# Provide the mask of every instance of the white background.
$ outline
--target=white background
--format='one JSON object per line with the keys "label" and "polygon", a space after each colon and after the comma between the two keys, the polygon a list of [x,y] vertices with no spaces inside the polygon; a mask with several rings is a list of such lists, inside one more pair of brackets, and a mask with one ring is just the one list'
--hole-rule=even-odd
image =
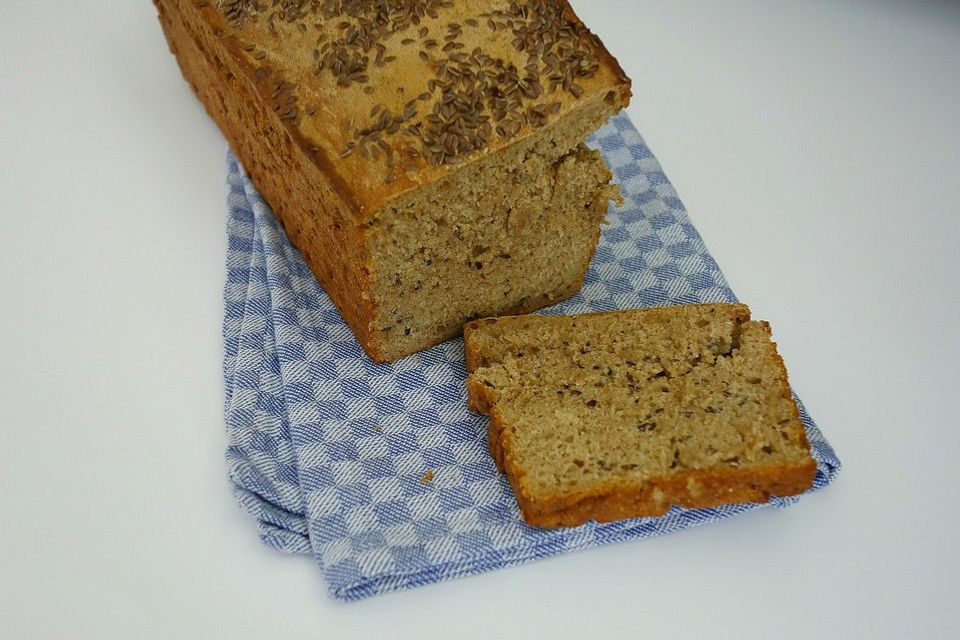
{"label": "white background", "polygon": [[224,475],[220,330],[224,248],[224,142],[178,74],[149,2],[5,1],[0,25],[0,638],[388,638],[535,637],[928,638],[952,636],[960,624],[956,587],[960,564],[960,442],[957,403],[960,385],[960,2],[633,0],[573,3],[635,80],[630,115],[655,151],[736,292],[773,326],[796,388],[846,464],[836,484],[787,510],[762,511],[687,532],[589,551],[348,605],[329,600],[319,571],[309,558],[280,556],[259,545],[254,523],[234,505]]}

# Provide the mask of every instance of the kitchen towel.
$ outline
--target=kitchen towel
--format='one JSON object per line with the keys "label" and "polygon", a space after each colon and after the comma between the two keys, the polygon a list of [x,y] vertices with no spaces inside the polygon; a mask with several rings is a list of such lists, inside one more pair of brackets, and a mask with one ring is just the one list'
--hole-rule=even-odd
{"label": "kitchen towel", "polygon": [[[234,156],[228,155],[228,242],[223,333],[228,476],[240,506],[257,519],[261,541],[278,551],[313,554],[334,598],[350,600],[490,570],[572,550],[671,532],[769,505],[734,505],[708,509],[674,509],[664,516],[554,530],[536,529],[524,525],[508,482],[497,471],[486,447],[486,419],[466,409],[463,339],[455,339],[392,364],[378,365],[369,360]],[[624,194],[624,205],[612,212],[581,292],[541,313],[566,314],[665,305],[736,300],[654,156],[624,113],[592,135],[590,145],[601,150]],[[802,416],[818,467],[813,491],[828,485],[840,470],[839,459],[801,405]],[[798,498],[772,499],[770,506],[786,506]]]}

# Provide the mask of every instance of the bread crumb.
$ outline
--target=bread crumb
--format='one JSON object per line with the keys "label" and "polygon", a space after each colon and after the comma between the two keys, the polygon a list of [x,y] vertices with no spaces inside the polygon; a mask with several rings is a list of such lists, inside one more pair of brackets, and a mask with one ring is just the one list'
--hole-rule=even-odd
{"label": "bread crumb", "polygon": [[577,526],[591,519],[603,522],[629,517],[662,515],[673,505],[692,509],[726,503],[766,502],[770,495],[795,495],[810,488],[817,469],[768,324],[751,320],[747,306],[730,304],[704,304],[570,316],[522,316],[479,321],[465,326],[466,360],[473,365],[467,382],[470,407],[497,416],[488,433],[489,448],[499,469],[508,474],[525,521],[537,527]]}
{"label": "bread crumb", "polygon": [[427,470],[424,474],[420,479],[420,483],[425,485],[431,483],[434,477],[434,470]]}

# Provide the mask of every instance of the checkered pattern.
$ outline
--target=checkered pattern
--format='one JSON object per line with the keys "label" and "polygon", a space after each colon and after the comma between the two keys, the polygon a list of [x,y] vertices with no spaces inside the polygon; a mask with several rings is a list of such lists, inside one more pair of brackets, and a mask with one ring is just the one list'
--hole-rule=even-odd
{"label": "checkered pattern", "polygon": [[[378,366],[369,360],[233,156],[229,157],[228,273],[225,287],[224,360],[229,477],[240,505],[258,520],[263,543],[282,552],[314,554],[335,597],[349,600],[515,564],[571,550],[664,533],[712,521],[761,506],[741,505],[702,510],[673,510],[665,516],[559,530],[540,530],[524,526],[508,483],[496,470],[485,444],[486,418],[467,412],[463,340],[453,340],[393,364]],[[710,256],[660,166],[625,115],[616,117],[593,137],[615,174],[627,200],[623,208],[612,213],[581,293],[543,313],[562,314],[672,304],[736,300]],[[839,471],[839,461],[805,411],[803,417],[818,465],[815,490],[827,485]],[[427,469],[435,472],[432,482],[420,482]],[[793,500],[773,500],[780,507]]]}

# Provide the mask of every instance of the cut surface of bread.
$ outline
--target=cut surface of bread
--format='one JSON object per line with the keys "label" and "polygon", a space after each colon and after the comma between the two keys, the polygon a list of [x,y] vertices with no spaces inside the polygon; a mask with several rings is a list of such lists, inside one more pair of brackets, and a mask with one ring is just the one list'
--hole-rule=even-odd
{"label": "cut surface of bread", "polygon": [[615,60],[564,1],[544,0],[411,0],[402,2],[210,0],[155,0],[166,36],[183,72],[310,267],[369,354],[378,361],[392,361],[458,334],[466,321],[487,315],[528,312],[569,296],[577,290],[598,242],[600,221],[618,192],[600,155],[581,145],[585,138],[630,101],[630,83]]}
{"label": "cut surface of bread", "polygon": [[465,326],[470,408],[491,415],[488,436],[491,452],[499,469],[508,475],[525,521],[538,527],[575,526],[590,520],[609,521],[633,517],[663,515],[672,505],[694,508],[741,502],[766,502],[771,495],[793,496],[811,487],[816,471],[798,409],[788,386],[787,374],[767,323],[751,320],[748,307],[735,304],[705,304],[560,317],[524,316],[479,320]]}

